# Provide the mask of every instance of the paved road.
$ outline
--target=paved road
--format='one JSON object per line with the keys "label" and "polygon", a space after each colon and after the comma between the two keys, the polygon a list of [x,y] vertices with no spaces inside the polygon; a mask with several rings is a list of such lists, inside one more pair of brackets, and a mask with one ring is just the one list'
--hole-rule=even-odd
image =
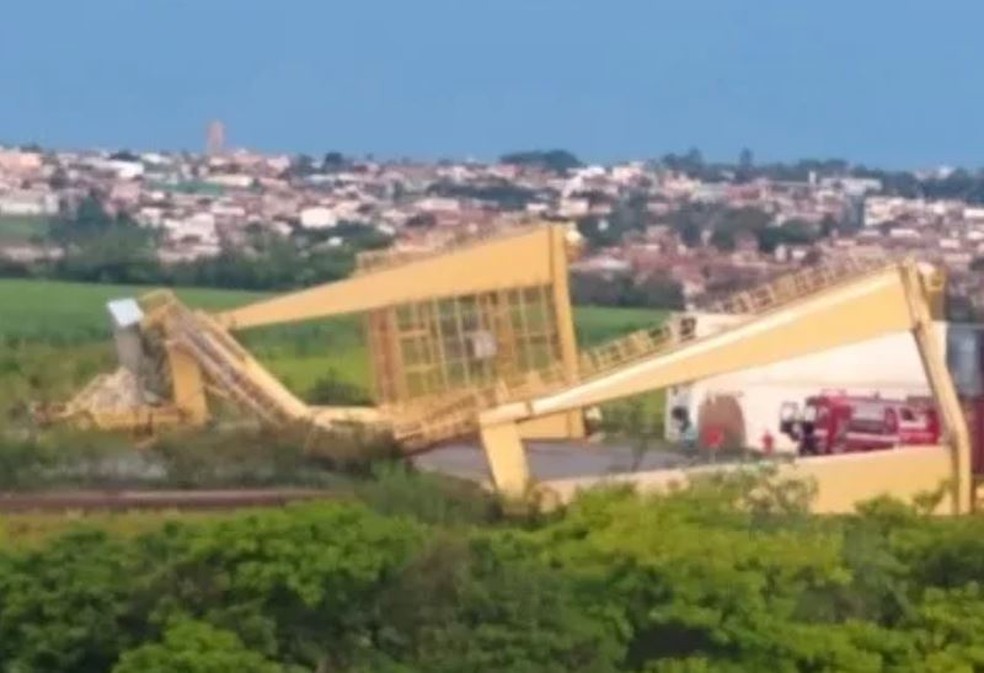
{"label": "paved road", "polygon": [[[526,446],[532,477],[539,481],[591,476],[602,476],[631,471],[633,459],[631,447],[626,445],[578,442],[549,443],[545,442],[528,442]],[[490,479],[484,453],[477,443],[462,442],[446,446],[416,457],[414,461],[419,468],[477,481],[486,481]],[[692,459],[679,453],[655,450],[645,455],[638,469],[645,470],[667,469],[692,464]]]}

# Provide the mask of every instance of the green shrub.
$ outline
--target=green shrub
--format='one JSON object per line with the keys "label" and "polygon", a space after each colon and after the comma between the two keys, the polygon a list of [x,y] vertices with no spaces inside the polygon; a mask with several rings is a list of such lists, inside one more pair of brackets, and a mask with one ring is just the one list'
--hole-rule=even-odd
{"label": "green shrub", "polygon": [[238,673],[283,673],[283,667],[266,659],[246,646],[236,634],[222,629],[217,629],[206,623],[190,620],[180,620],[169,626],[164,635],[162,642],[146,644],[124,653],[111,673]]}

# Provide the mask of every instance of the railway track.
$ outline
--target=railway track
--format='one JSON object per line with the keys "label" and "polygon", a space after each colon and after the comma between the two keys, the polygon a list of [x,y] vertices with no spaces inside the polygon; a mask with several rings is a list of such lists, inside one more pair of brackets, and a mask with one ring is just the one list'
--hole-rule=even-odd
{"label": "railway track", "polygon": [[193,511],[222,510],[281,506],[294,502],[320,500],[336,500],[344,497],[340,492],[312,489],[231,489],[227,490],[175,490],[51,491],[31,493],[0,493],[0,514],[48,512],[160,510],[189,510]]}

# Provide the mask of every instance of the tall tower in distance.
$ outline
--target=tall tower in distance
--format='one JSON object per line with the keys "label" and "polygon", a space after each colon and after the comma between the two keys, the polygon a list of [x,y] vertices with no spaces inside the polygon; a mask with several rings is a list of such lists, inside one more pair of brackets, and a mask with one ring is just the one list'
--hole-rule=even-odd
{"label": "tall tower in distance", "polygon": [[225,147],[225,129],[224,124],[220,121],[216,120],[209,123],[206,135],[206,153],[210,156],[217,156],[223,154]]}

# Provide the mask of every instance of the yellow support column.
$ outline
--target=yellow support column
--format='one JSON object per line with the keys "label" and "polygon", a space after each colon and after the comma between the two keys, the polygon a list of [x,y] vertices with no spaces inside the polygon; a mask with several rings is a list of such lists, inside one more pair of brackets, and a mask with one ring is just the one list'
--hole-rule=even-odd
{"label": "yellow support column", "polygon": [[971,511],[972,501],[971,451],[969,430],[952,377],[946,363],[944,346],[934,332],[932,300],[941,298],[940,277],[930,279],[931,286],[920,275],[916,266],[910,262],[905,268],[906,281],[910,287],[910,309],[915,319],[913,333],[935,399],[943,417],[943,423],[952,457],[953,480],[952,513],[963,514]]}
{"label": "yellow support column", "polygon": [[[561,358],[566,378],[572,384],[577,380],[579,373],[579,357],[569,287],[568,248],[569,250],[568,229],[562,226],[553,226],[548,229],[548,234],[551,238],[550,247],[550,263],[551,283]],[[561,414],[557,419],[541,421],[548,437],[553,438],[558,436],[557,428],[559,419],[564,419],[561,425],[566,425],[565,437],[576,439],[584,438],[585,434],[583,410],[578,409]]]}
{"label": "yellow support column", "polygon": [[583,413],[579,410],[532,419],[522,423],[518,426],[520,434],[523,438],[533,440],[551,440],[580,439],[584,437]]}
{"label": "yellow support column", "polygon": [[202,372],[197,362],[180,348],[168,345],[167,349],[172,385],[172,394],[175,405],[191,425],[201,425],[205,423],[208,417],[208,409]]}
{"label": "yellow support column", "polygon": [[530,478],[527,460],[517,424],[508,422],[504,424],[481,426],[481,438],[496,491],[507,498],[518,500],[524,498],[530,482]]}

